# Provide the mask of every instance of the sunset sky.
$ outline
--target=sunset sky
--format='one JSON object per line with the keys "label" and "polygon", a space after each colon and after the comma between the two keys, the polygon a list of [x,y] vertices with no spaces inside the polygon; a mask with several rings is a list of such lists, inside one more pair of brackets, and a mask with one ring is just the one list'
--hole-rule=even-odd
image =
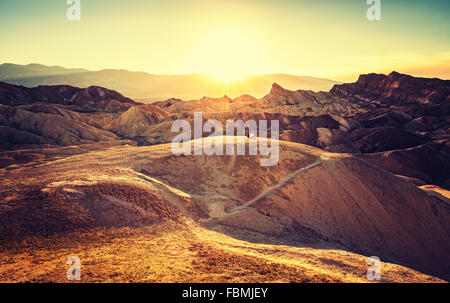
{"label": "sunset sky", "polygon": [[354,79],[359,73],[398,71],[420,76],[433,76],[450,79],[450,1],[426,0],[381,0],[381,21],[369,21],[366,17],[367,5],[365,0],[332,1],[328,0],[225,0],[220,1],[178,0],[81,0],[81,21],[68,21],[66,17],[67,0],[1,0],[0,5],[0,63],[7,62],[21,64],[36,63],[69,67],[80,67],[95,70],[110,68],[125,69],[160,74],[179,74],[202,73],[224,80],[234,80],[249,74],[278,73],[324,77],[344,81]]}

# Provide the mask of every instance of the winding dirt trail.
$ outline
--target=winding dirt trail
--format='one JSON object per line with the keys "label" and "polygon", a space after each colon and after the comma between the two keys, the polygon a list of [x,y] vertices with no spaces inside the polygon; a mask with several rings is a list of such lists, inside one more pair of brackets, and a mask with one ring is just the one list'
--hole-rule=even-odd
{"label": "winding dirt trail", "polygon": [[261,193],[250,201],[242,205],[235,208],[227,214],[231,214],[242,210],[250,206],[271,194],[272,193],[282,188],[296,177],[304,172],[322,164],[325,160],[325,158],[321,157],[320,156],[319,160],[307,166],[295,171],[291,174],[285,178],[280,181],[279,183],[268,188]]}

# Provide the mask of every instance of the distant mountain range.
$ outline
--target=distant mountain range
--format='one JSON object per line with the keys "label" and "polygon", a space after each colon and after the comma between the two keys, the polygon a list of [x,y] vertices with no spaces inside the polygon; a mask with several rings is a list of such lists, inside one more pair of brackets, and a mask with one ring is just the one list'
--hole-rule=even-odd
{"label": "distant mountain range", "polygon": [[161,101],[171,98],[177,98],[185,100],[198,99],[204,96],[217,97],[227,95],[233,98],[245,94],[249,94],[259,98],[263,96],[270,90],[272,83],[277,83],[288,89],[295,90],[329,91],[338,82],[331,80],[306,76],[298,76],[286,74],[276,74],[254,75],[248,76],[242,80],[225,83],[207,76],[199,74],[181,75],[160,75],[122,70],[105,69],[98,71],[92,71],[85,69],[69,69],[57,66],[48,66],[36,64],[21,65],[6,63],[0,66],[0,81],[28,87],[34,87],[40,85],[70,85],[78,87],[100,86],[110,88],[138,101],[146,103],[156,101]]}

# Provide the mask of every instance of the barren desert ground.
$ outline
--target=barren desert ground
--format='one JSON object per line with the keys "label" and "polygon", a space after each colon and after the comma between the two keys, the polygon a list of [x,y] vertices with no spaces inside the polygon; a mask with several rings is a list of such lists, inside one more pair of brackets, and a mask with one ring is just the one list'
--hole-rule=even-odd
{"label": "barren desert ground", "polygon": [[[266,168],[259,167],[257,158],[248,156],[202,157],[172,155],[169,144],[148,147],[118,146],[46,162],[3,169],[1,173],[1,235],[2,241],[0,273],[1,282],[66,282],[67,261],[68,256],[79,256],[82,266],[82,282],[366,282],[367,256],[379,255],[382,261],[382,282],[443,282],[439,279],[406,266],[412,264],[426,272],[437,273],[442,266],[440,262],[433,262],[447,253],[445,223],[448,218],[448,204],[406,182],[349,155],[327,153],[315,148],[295,143],[280,142],[281,155],[279,166]],[[400,210],[394,199],[407,197],[408,211]],[[384,241],[381,237],[394,237],[398,236],[408,239],[403,242]],[[417,224],[430,216],[433,220],[429,225]],[[321,163],[307,170],[298,171],[316,161]],[[436,258],[428,259],[430,245]],[[377,188],[388,185],[389,191],[380,192]],[[239,207],[257,196],[252,205]],[[352,229],[359,229],[353,236],[347,232]],[[318,192],[313,200],[309,196],[314,190]],[[433,237],[426,233],[433,228]]]}

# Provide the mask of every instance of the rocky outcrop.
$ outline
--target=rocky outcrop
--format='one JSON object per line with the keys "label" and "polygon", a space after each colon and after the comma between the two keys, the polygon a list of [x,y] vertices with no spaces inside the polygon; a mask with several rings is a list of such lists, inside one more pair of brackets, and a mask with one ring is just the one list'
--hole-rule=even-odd
{"label": "rocky outcrop", "polygon": [[440,103],[445,101],[449,102],[450,86],[450,80],[433,79],[425,78],[418,78],[403,74],[398,73],[394,71],[388,75],[378,74],[373,74],[361,75],[355,83],[340,84],[336,85],[330,90],[330,94],[338,97],[349,98],[354,98],[376,100],[393,104],[418,103]]}
{"label": "rocky outcrop", "polygon": [[333,114],[346,116],[360,112],[359,105],[344,101],[329,94],[324,92],[316,92],[304,90],[293,91],[282,88],[279,84],[274,83],[269,93],[261,99],[261,102],[256,110],[260,111],[284,113],[290,115],[302,115],[325,114]]}
{"label": "rocky outcrop", "polygon": [[[20,143],[27,144],[33,143],[38,144],[47,143],[58,146],[63,146],[76,145],[88,143],[92,143],[102,141],[110,141],[119,139],[116,135],[108,131],[94,127],[80,121],[54,114],[40,113],[36,113],[21,109],[5,105],[0,105],[0,125],[10,128],[14,128],[17,131],[16,134],[20,133],[23,139]],[[9,141],[11,143],[19,143],[16,136]],[[29,136],[24,135],[29,132]]]}
{"label": "rocky outcrop", "polygon": [[138,105],[129,108],[128,110],[121,114],[119,118],[114,120],[109,124],[105,126],[105,128],[121,136],[124,136],[130,138],[139,136],[143,136],[148,130],[151,125],[157,124],[163,121],[170,116],[167,112],[156,106],[150,105]]}
{"label": "rocky outcrop", "polygon": [[245,94],[243,95],[242,95],[233,99],[232,101],[233,103],[238,102],[249,102],[253,103],[254,102],[258,102],[258,99],[250,95],[246,94]]}
{"label": "rocky outcrop", "polygon": [[32,88],[27,88],[22,86],[18,86],[0,82],[0,104],[9,105],[13,106],[41,102],[69,106],[72,110],[87,111],[97,111],[116,112],[125,110],[138,103],[126,97],[115,91],[95,86],[91,86],[87,88],[79,88],[67,85],[49,86],[40,86]]}
{"label": "rocky outcrop", "polygon": [[171,98],[164,101],[160,101],[154,102],[151,104],[154,106],[158,106],[162,108],[167,108],[174,104],[181,102],[183,101],[180,99],[175,98]]}
{"label": "rocky outcrop", "polygon": [[437,143],[431,142],[426,144],[411,148],[395,150],[370,154],[356,154],[357,157],[374,165],[396,174],[402,175],[419,179],[424,181],[429,184],[435,184],[443,187],[450,188],[450,178],[449,174],[450,168],[450,146]]}

